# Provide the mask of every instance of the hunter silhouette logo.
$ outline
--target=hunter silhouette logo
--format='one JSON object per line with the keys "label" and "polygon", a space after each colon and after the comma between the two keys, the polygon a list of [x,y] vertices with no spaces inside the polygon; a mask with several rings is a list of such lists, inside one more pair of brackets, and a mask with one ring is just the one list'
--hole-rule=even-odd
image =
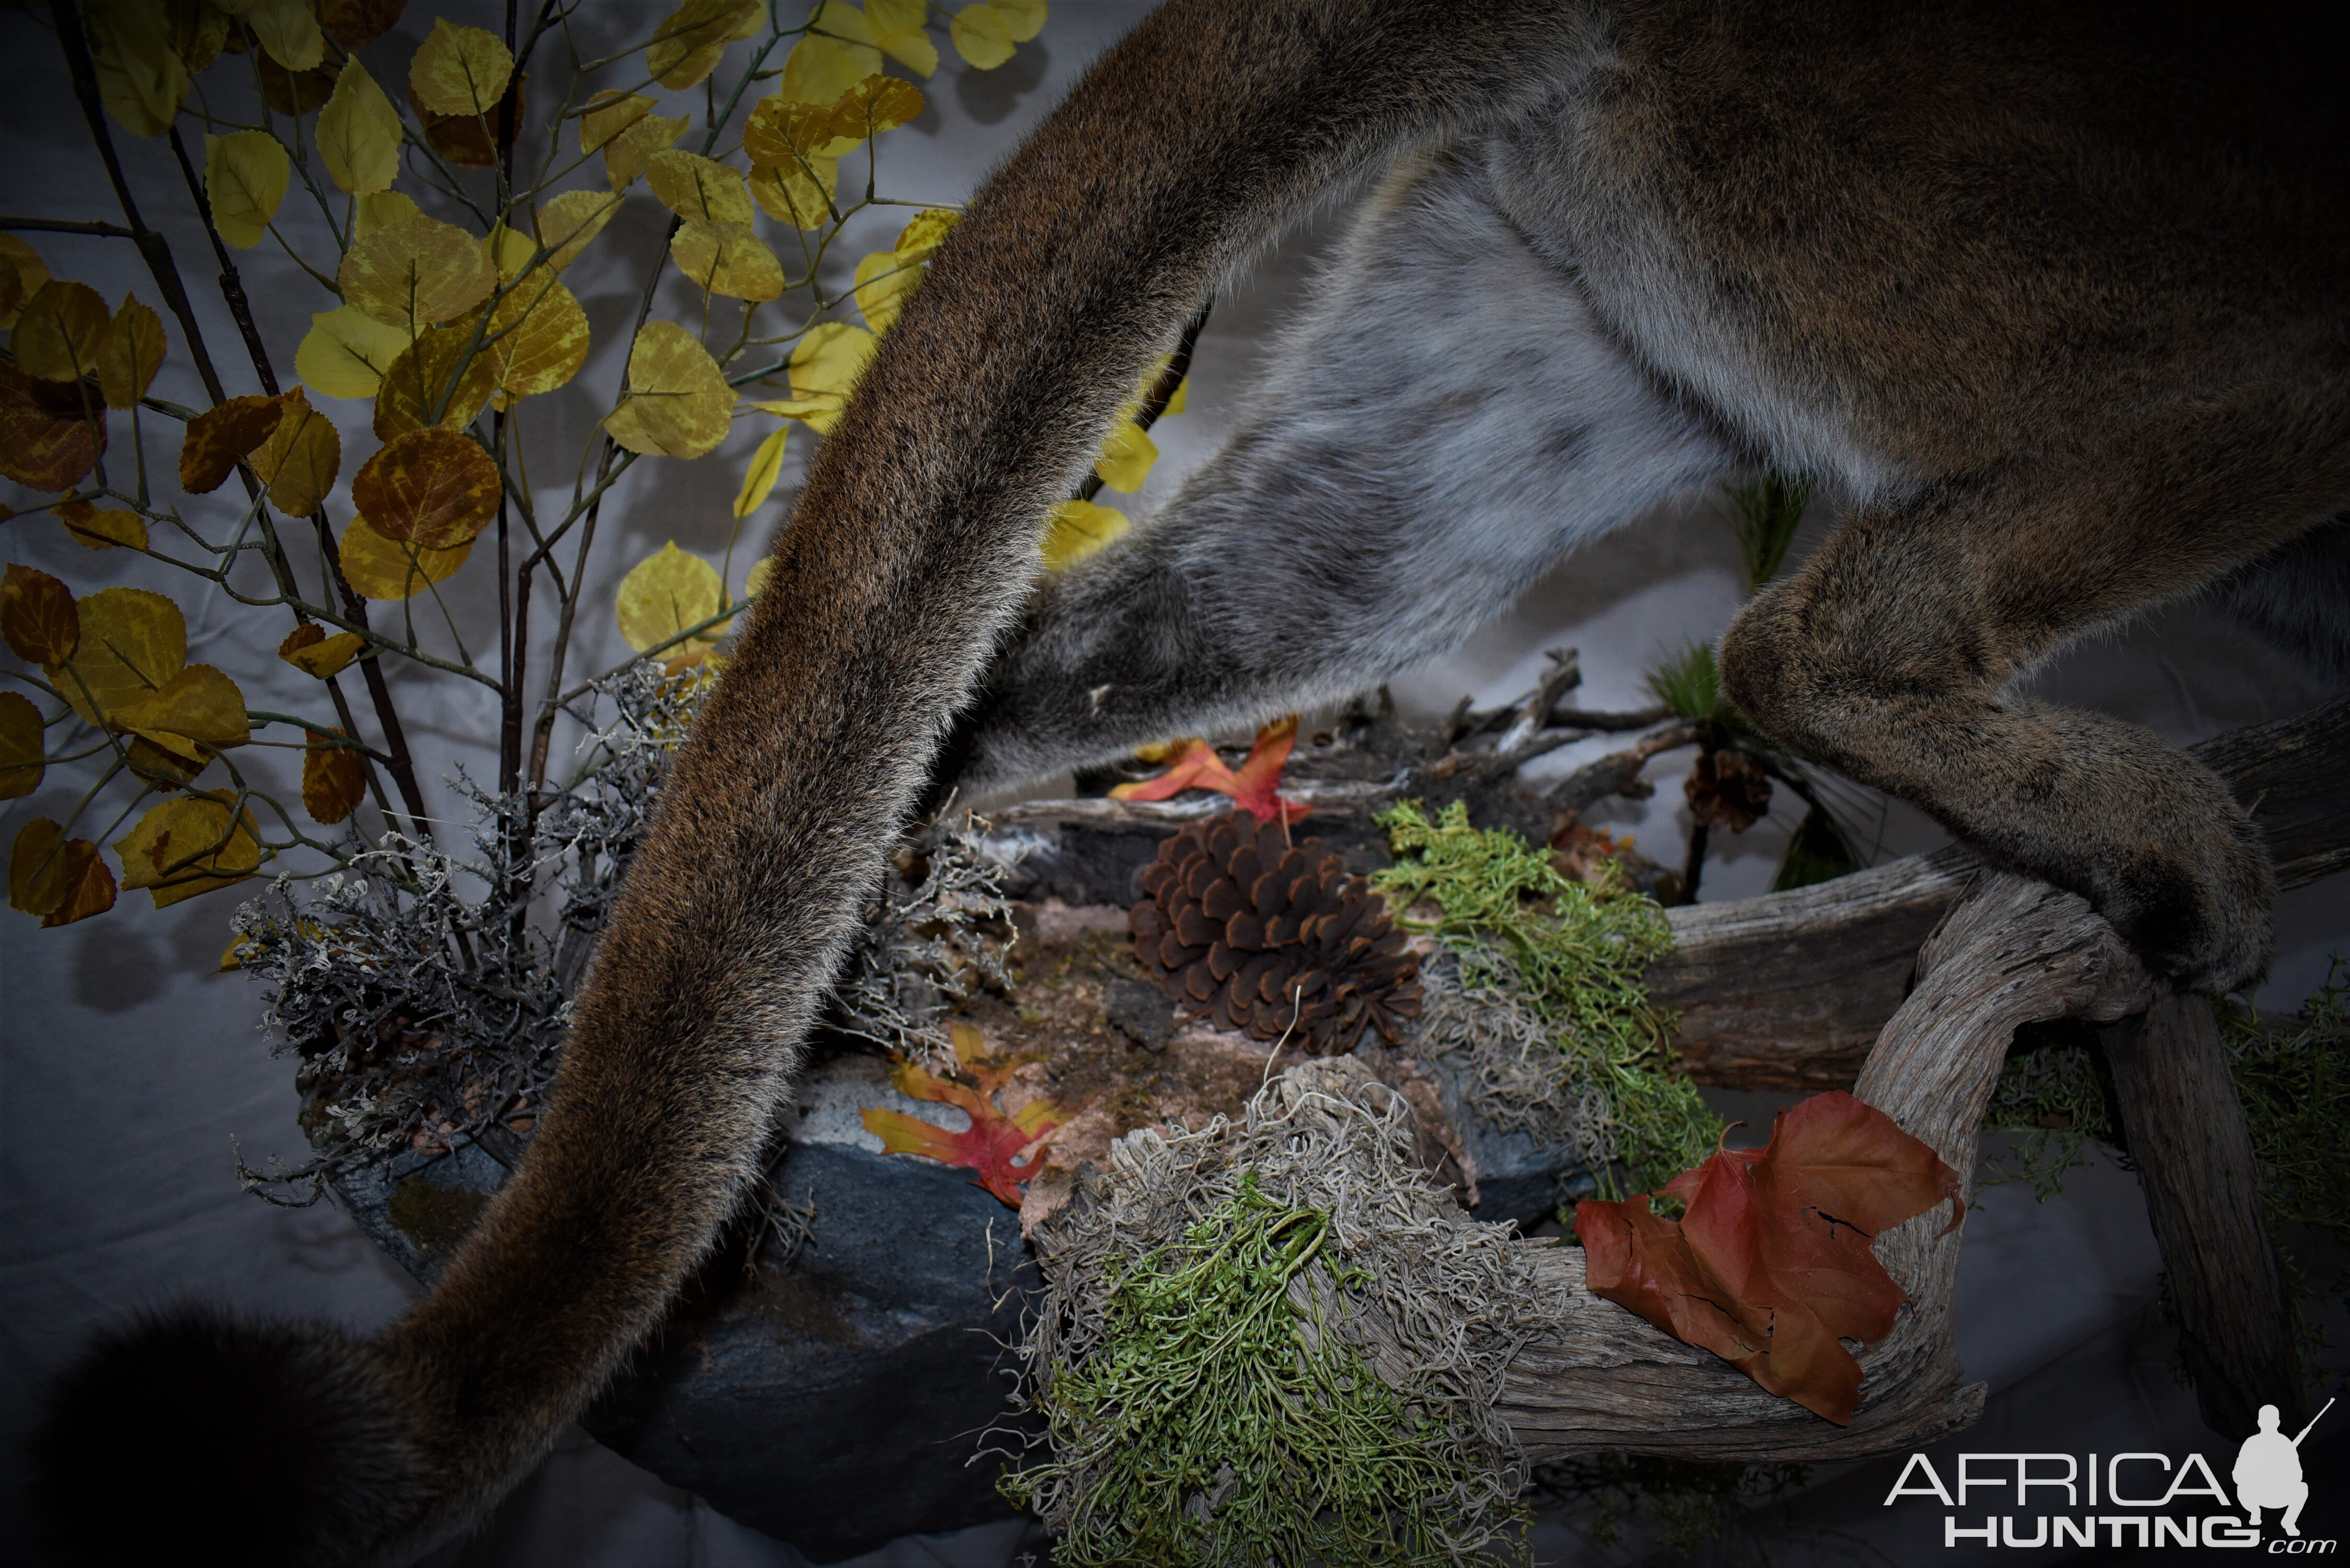
{"label": "hunter silhouette logo", "polygon": [[2281,1416],[2277,1407],[2264,1404],[2258,1412],[2259,1430],[2242,1443],[2231,1473],[2248,1526],[2258,1529],[2263,1509],[2282,1509],[2282,1527],[2288,1537],[2300,1538],[2298,1521],[2310,1492],[2301,1467],[2299,1446],[2335,1401],[2331,1400],[2297,1436],[2288,1438],[2280,1430]]}
{"label": "hunter silhouette logo", "polygon": [[[1948,1483],[1927,1455],[1914,1452],[1884,1501],[1887,1508],[1907,1498],[1932,1498],[1943,1506],[1942,1547],[2063,1547],[2261,1549],[2262,1512],[2279,1510],[2282,1534],[2264,1543],[2272,1555],[2331,1554],[2335,1541],[2303,1539],[2298,1522],[2310,1494],[2299,1447],[2335,1402],[2332,1399],[2298,1435],[2285,1436],[2277,1407],[2264,1405],[2259,1412],[2259,1430],[2241,1444],[2230,1473],[2239,1513],[2207,1511],[2230,1508],[2230,1493],[2203,1453],[2189,1453],[2180,1460],[2155,1451],[2079,1456],[2059,1453],[1963,1453],[1956,1456],[1956,1473]],[[1997,1500],[1990,1514],[1969,1514],[1981,1503],[1970,1495],[1985,1490]]]}

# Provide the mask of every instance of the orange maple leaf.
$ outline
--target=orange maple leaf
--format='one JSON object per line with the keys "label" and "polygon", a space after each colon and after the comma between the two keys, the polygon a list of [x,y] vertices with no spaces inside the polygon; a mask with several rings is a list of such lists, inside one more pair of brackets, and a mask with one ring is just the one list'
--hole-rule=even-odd
{"label": "orange maple leaf", "polygon": [[897,1111],[870,1107],[860,1112],[864,1127],[881,1138],[885,1152],[914,1154],[973,1169],[976,1182],[1012,1208],[1024,1200],[1020,1184],[1033,1174],[1033,1154],[1061,1124],[1059,1108],[1048,1100],[1034,1100],[1007,1116],[995,1106],[994,1095],[1011,1076],[1011,1066],[992,1064],[978,1030],[957,1023],[950,1027],[960,1068],[972,1084],[940,1078],[910,1063],[900,1062],[893,1074],[893,1085],[910,1097],[960,1107],[969,1116],[971,1127],[959,1134]]}
{"label": "orange maple leaf", "polygon": [[1906,1295],[1869,1251],[1873,1235],[1950,1199],[1955,1225],[1963,1210],[1959,1177],[1928,1147],[1876,1109],[1840,1091],[1812,1097],[1780,1114],[1765,1148],[1723,1150],[1666,1186],[1663,1194],[1687,1202],[1687,1215],[1679,1223],[1653,1213],[1647,1193],[1624,1202],[1587,1201],[1577,1204],[1575,1228],[1586,1249],[1586,1280],[1592,1289],[1689,1344],[1712,1350],[1759,1383],[1840,1425],[1850,1425],[1861,1382],[1861,1369],[1838,1338],[1873,1342],[1889,1332]]}
{"label": "orange maple leaf", "polygon": [[1300,719],[1295,713],[1264,726],[1256,735],[1250,753],[1237,772],[1227,767],[1208,742],[1193,738],[1176,755],[1168,771],[1154,779],[1116,786],[1109,792],[1113,798],[1144,801],[1164,800],[1188,788],[1208,789],[1230,795],[1238,808],[1248,810],[1260,823],[1298,820],[1311,809],[1305,804],[1284,799],[1278,793],[1283,769],[1295,743]]}

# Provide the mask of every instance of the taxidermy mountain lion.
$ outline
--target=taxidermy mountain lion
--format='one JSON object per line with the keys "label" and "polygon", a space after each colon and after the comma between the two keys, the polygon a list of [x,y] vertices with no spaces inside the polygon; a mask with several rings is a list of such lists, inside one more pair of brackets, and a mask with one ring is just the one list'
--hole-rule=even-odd
{"label": "taxidermy mountain lion", "polygon": [[[577,1006],[567,1058],[529,1155],[430,1296],[379,1339],[182,1312],[109,1339],[64,1385],[45,1443],[46,1486],[81,1559],[148,1563],[193,1541],[233,1541],[265,1563],[399,1563],[463,1527],[534,1461],[660,1316],[738,1200],[853,922],[953,722],[967,718],[967,781],[984,787],[1354,691],[1453,642],[1565,551],[1662,498],[1764,463],[1829,483],[1848,512],[1808,565],[1757,598],[1722,641],[1726,688],[1757,726],[1800,754],[1912,801],[1996,860],[2081,892],[2180,985],[2220,992],[2259,976],[2269,958],[2272,877],[2251,823],[2213,775],[2143,729],[2015,696],[2012,680],[2071,639],[2215,583],[2339,661],[2341,629],[2305,629],[2350,507],[2350,243],[2336,51],[2244,5],[1707,0],[1173,0],[1108,55],[976,198],[818,456],[752,621],[676,768]],[[1321,297],[1274,358],[1263,416],[1153,524],[1034,596],[1039,533],[1139,378],[1224,276],[1326,191],[1392,164]]]}

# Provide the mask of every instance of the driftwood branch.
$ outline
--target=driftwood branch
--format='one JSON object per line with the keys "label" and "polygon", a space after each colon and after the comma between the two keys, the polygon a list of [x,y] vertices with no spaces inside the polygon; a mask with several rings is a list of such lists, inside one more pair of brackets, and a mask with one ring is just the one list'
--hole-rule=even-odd
{"label": "driftwood branch", "polygon": [[[1963,1384],[1953,1340],[1952,1314],[1960,1239],[1939,1209],[1878,1237],[1877,1254],[1911,1298],[1891,1335],[1861,1354],[1866,1383],[1854,1424],[1843,1428],[1765,1392],[1710,1354],[1681,1344],[1585,1289],[1581,1253],[1563,1247],[1544,1260],[1550,1284],[1573,1314],[1566,1334],[1523,1350],[1513,1363],[1501,1406],[1505,1418],[1533,1463],[1611,1449],[1701,1459],[1831,1461],[1915,1448],[1971,1422],[1981,1409],[1983,1386]],[[2155,986],[2114,933],[2076,897],[2007,874],[1983,873],[1918,955],[1918,983],[1870,1053],[1857,1092],[1962,1170],[1972,1169],[1981,1116],[2016,1027],[2068,1016],[2110,1022],[2153,1001]]]}
{"label": "driftwood branch", "polygon": [[[1810,889],[1673,913],[1681,950],[1651,972],[1652,994],[1686,1004],[1682,1048],[1714,1077],[1807,1089],[1873,1033],[1853,1088],[1962,1171],[1974,1168],[1982,1115],[2018,1027],[2069,1018],[2102,1025],[2126,1134],[2137,1161],[2207,1424],[2230,1438],[2250,1433],[2258,1404],[2299,1408],[2301,1379],[2282,1282],[2258,1205],[2253,1150],[2209,1004],[2168,994],[2083,899],[1947,850]],[[1864,1400],[1850,1428],[1836,1428],[1587,1292],[1579,1253],[1564,1249],[1544,1260],[1573,1315],[1568,1333],[1518,1355],[1503,1397],[1503,1415],[1534,1462],[1612,1449],[1696,1459],[1831,1460],[1911,1449],[1974,1419],[1984,1391],[1962,1384],[1951,1323],[1960,1237],[1933,1213],[1879,1236],[1876,1252],[1911,1299],[1892,1334],[1863,1353]],[[2254,812],[2287,888],[2350,865],[2350,802],[2337,783],[2350,756],[2350,699],[2293,720],[2230,733],[2199,749]]]}
{"label": "driftwood branch", "polygon": [[[1678,1047],[1698,1081],[1716,1086],[1814,1091],[1851,1086],[1871,1043],[1907,994],[1917,948],[1982,867],[1979,858],[1964,849],[1945,848],[1806,888],[1754,898],[1672,909],[1677,950],[1650,969],[1651,1001],[1681,1011]],[[2228,781],[2263,832],[2283,888],[2303,886],[2350,865],[2350,706],[2349,697],[2286,720],[2229,732],[2195,748],[2195,754]]]}
{"label": "driftwood branch", "polygon": [[2259,1202],[2254,1152],[2214,1015],[2199,999],[2171,997],[2103,1031],[2102,1041],[2125,1133],[2168,1271],[2170,1304],[2182,1326],[2182,1350],[2207,1427],[2230,1437],[2254,1431],[2259,1405],[2276,1404],[2292,1428],[2302,1419],[2302,1379],[2289,1299]]}

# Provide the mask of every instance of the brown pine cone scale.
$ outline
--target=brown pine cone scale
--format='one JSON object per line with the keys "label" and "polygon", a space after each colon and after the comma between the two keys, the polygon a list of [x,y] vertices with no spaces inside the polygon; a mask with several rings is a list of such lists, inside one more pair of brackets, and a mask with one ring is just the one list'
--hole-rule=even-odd
{"label": "brown pine cone scale", "polygon": [[1224,1027],[1271,1042],[1289,1032],[1292,1044],[1317,1055],[1351,1050],[1367,1027],[1393,1042],[1399,1017],[1417,1016],[1420,1002],[1417,961],[1378,896],[1316,838],[1286,844],[1280,824],[1262,826],[1238,814],[1188,827],[1165,842],[1141,877],[1145,897],[1128,915],[1137,952],[1172,1002]]}

